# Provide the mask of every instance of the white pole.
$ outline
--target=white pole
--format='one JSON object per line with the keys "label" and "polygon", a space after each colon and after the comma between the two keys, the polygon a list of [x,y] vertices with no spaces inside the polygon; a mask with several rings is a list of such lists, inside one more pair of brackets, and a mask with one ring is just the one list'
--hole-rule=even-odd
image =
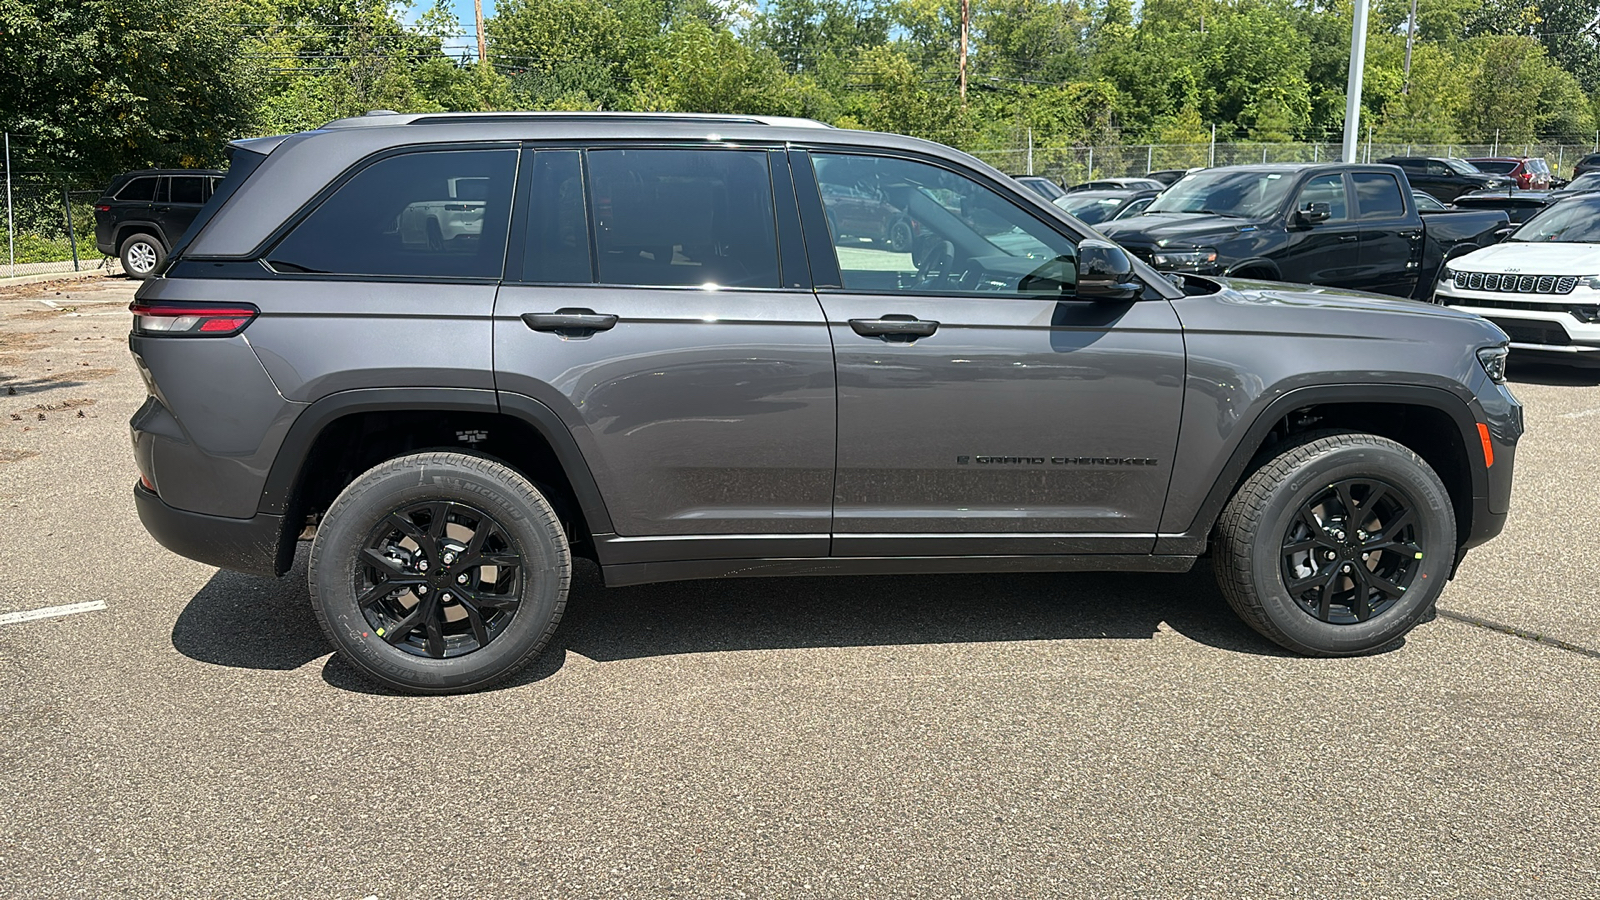
{"label": "white pole", "polygon": [[1031,126],[1027,131],[1027,164],[1026,168],[1027,174],[1031,176],[1034,174],[1033,161],[1033,136]]}
{"label": "white pole", "polygon": [[1364,64],[1368,7],[1368,0],[1355,0],[1350,65],[1347,80],[1347,98],[1343,147],[1343,162],[1356,163],[1356,154],[1359,137],[1359,122]]}
{"label": "white pole", "polygon": [[1153,171],[1153,145],[1147,145],[1147,175]]}
{"label": "white pole", "polygon": [[6,175],[6,199],[9,263],[9,274],[15,276],[15,260],[14,219],[12,203],[12,171],[9,152],[9,131],[4,133],[4,151]]}
{"label": "white pole", "polygon": [[1088,154],[1087,167],[1088,173],[1085,181],[1093,180],[1093,170],[1094,148],[1092,145],[1088,149]]}
{"label": "white pole", "polygon": [[1372,127],[1369,125],[1367,129],[1367,136],[1365,162],[1371,163],[1372,133]]}
{"label": "white pole", "polygon": [[1495,135],[1494,144],[1490,156],[1498,156],[1498,144],[1500,133],[1500,129],[1496,128],[1495,131]]}
{"label": "white pole", "polygon": [[1216,133],[1216,124],[1211,125],[1211,133],[1209,155],[1208,167],[1215,167]]}

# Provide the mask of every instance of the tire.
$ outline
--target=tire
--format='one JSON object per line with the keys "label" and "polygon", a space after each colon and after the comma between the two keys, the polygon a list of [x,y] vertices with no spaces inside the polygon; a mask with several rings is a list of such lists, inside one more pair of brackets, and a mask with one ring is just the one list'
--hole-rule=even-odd
{"label": "tire", "polygon": [[120,246],[119,255],[124,273],[137,280],[145,280],[151,277],[164,260],[167,254],[159,239],[149,234],[139,233],[126,238]]}
{"label": "tire", "polygon": [[909,252],[912,248],[915,238],[915,233],[909,220],[904,218],[899,218],[890,223],[887,233],[887,244],[890,251],[898,253]]}
{"label": "tire", "polygon": [[1288,649],[1309,656],[1354,656],[1373,652],[1393,644],[1429,614],[1450,573],[1456,547],[1456,523],[1450,496],[1436,473],[1420,456],[1394,441],[1369,434],[1324,433],[1284,451],[1251,474],[1226,505],[1217,525],[1215,572],[1222,593],[1239,617],[1262,635]]}
{"label": "tire", "polygon": [[431,217],[426,221],[425,230],[427,245],[429,249],[435,251],[442,250],[444,246],[444,239],[441,227],[437,219]]}
{"label": "tire", "polygon": [[373,467],[345,488],[328,510],[312,544],[308,577],[311,601],[319,622],[339,653],[374,681],[411,693],[441,694],[478,690],[509,679],[529,664],[547,644],[562,618],[570,582],[571,560],[565,533],[549,503],[530,482],[504,464],[483,457],[451,452],[428,452],[397,458]]}

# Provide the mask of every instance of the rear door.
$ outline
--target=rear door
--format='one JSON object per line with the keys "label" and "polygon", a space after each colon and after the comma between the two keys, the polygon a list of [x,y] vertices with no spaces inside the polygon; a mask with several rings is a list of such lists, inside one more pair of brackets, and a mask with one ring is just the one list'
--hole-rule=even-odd
{"label": "rear door", "polygon": [[1358,270],[1351,286],[1364,290],[1408,297],[1414,294],[1419,276],[1423,251],[1423,231],[1419,216],[1408,209],[1400,182],[1393,175],[1382,172],[1355,172],[1350,175],[1355,194],[1360,237],[1359,245]]}
{"label": "rear door", "polygon": [[495,372],[503,404],[529,397],[559,414],[581,446],[616,532],[598,536],[608,563],[675,559],[827,555],[836,425],[833,354],[828,329],[809,281],[787,161],[782,152],[756,147],[606,146],[531,147],[525,153],[511,263],[495,307]]}
{"label": "rear door", "polygon": [[[1149,553],[1165,498],[1177,436],[1184,369],[1183,340],[1174,310],[1164,299],[1107,302],[1076,298],[1076,240],[1028,209],[1038,202],[937,160],[821,150],[793,155],[812,268],[835,348],[838,379],[838,470],[834,494],[834,556],[988,554]],[[911,216],[919,232],[909,253],[828,234],[825,205],[851,188],[882,194]]]}
{"label": "rear door", "polygon": [[171,175],[163,179],[166,183],[164,201],[156,204],[158,221],[170,246],[175,246],[190,226],[203,206],[208,194],[207,177],[199,175]]}

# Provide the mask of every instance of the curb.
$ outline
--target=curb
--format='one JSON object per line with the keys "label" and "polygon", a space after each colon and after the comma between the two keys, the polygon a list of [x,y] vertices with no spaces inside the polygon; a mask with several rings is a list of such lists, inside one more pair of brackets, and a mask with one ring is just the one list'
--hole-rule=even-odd
{"label": "curb", "polygon": [[29,285],[48,282],[78,280],[122,274],[119,262],[107,267],[98,267],[74,272],[42,273],[0,278],[0,287]]}

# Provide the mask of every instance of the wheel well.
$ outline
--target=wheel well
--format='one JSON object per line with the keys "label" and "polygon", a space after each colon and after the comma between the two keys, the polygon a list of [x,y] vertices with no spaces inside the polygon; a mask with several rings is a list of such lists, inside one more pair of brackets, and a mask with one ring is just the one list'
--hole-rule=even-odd
{"label": "wheel well", "polygon": [[1448,413],[1433,407],[1413,404],[1357,403],[1327,403],[1297,408],[1275,423],[1253,459],[1239,479],[1239,485],[1256,470],[1296,441],[1298,435],[1313,431],[1336,430],[1368,433],[1388,438],[1414,451],[1432,467],[1446,487],[1454,508],[1459,546],[1470,533],[1472,513],[1472,475],[1468,450],[1456,421]]}
{"label": "wheel well", "polygon": [[166,241],[156,227],[146,224],[131,224],[122,226],[118,231],[115,238],[116,249],[120,252],[122,243],[136,234],[143,234],[155,238],[161,245],[164,251],[167,249]]}
{"label": "wheel well", "polygon": [[1275,267],[1263,262],[1246,262],[1227,272],[1230,277],[1255,278],[1270,280],[1278,279],[1279,275]]}
{"label": "wheel well", "polygon": [[539,430],[518,418],[496,413],[430,410],[408,411],[384,410],[354,413],[332,421],[318,434],[301,466],[298,481],[289,502],[290,521],[299,527],[316,525],[341,491],[365,471],[387,460],[425,450],[444,450],[485,455],[512,467],[534,484],[551,504],[566,529],[575,554],[589,556],[594,552],[581,505],[557,456]]}

